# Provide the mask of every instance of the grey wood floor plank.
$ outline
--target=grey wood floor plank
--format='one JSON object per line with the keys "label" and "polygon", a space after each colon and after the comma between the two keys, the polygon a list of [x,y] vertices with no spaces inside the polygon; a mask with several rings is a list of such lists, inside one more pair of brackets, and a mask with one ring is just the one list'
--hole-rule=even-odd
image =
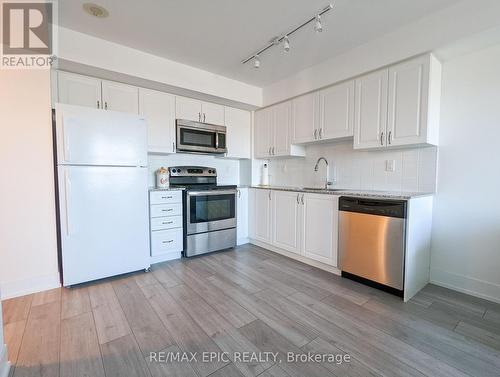
{"label": "grey wood floor plank", "polygon": [[290,375],[283,370],[278,364],[275,364],[274,366],[268,369],[259,376],[260,377],[289,377]]}
{"label": "grey wood floor plank", "polygon": [[61,377],[104,377],[105,375],[96,331],[93,316],[91,312],[87,312],[82,314],[61,320],[60,369]]}
{"label": "grey wood floor plank", "polygon": [[93,313],[100,345],[122,337],[131,333],[131,330],[112,286],[111,282],[101,282],[101,283],[89,286],[89,294]]}
{"label": "grey wood floor plank", "polygon": [[460,321],[455,329],[456,332],[465,336],[469,337],[498,350],[500,350],[500,335],[484,329],[473,325],[464,321]]}
{"label": "grey wood floor plank", "polygon": [[106,377],[151,377],[151,374],[141,352],[132,335],[125,335],[125,336],[115,339],[100,346],[101,348],[103,364],[105,369]]}
{"label": "grey wood floor plank", "polygon": [[308,362],[289,362],[287,358],[287,353],[301,354],[302,350],[291,343],[260,320],[257,320],[241,328],[242,333],[256,346],[264,352],[270,352],[277,353],[280,367],[291,376],[323,377],[332,375],[329,371],[320,364]]}
{"label": "grey wood floor plank", "polygon": [[338,362],[324,363],[325,368],[326,368],[336,376],[341,377],[345,376],[354,377],[379,377],[382,375],[368,367],[356,359],[352,357],[346,363],[344,357],[346,353],[325,340],[321,338],[317,338],[301,348],[306,352],[310,352],[314,354],[325,355],[325,354],[338,355],[342,356],[342,360]]}
{"label": "grey wood floor plank", "polygon": [[210,377],[241,377],[245,375],[240,372],[240,371],[235,365],[231,363],[210,375]]}
{"label": "grey wood floor plank", "polygon": [[221,280],[217,276],[213,276],[207,279],[215,286],[220,289],[234,300],[244,307],[269,326],[279,333],[294,345],[300,347],[306,344],[318,336],[319,334],[309,327],[293,321],[285,315],[264,302],[255,297],[246,294],[240,291]]}
{"label": "grey wood floor plank", "polygon": [[48,290],[36,293],[33,295],[33,299],[31,304],[32,306],[36,306],[45,304],[53,302],[60,301],[61,299],[61,288],[56,288],[54,289]]}
{"label": "grey wood floor plank", "polygon": [[181,283],[179,279],[171,271],[168,267],[168,263],[163,263],[156,265],[152,266],[151,273],[158,282],[167,287],[172,287],[177,285]]}
{"label": "grey wood floor plank", "polygon": [[170,264],[169,267],[173,273],[175,273],[181,281],[203,297],[216,311],[227,319],[234,327],[238,328],[253,321],[256,317],[240,305],[217,289],[208,281],[200,277],[192,270],[183,264]]}
{"label": "grey wood floor plank", "polygon": [[58,377],[60,370],[59,361],[60,339],[60,315],[61,305],[60,301],[55,301],[49,303],[35,306],[31,308],[14,373],[14,377]]}
{"label": "grey wood floor plank", "polygon": [[[145,286],[141,288],[154,309],[174,339],[176,343],[183,352],[190,352],[197,353],[200,357],[203,352],[221,352],[221,350],[215,343],[194,321],[189,315],[171,296],[161,284]],[[210,363],[203,363],[201,357],[192,365],[199,375],[205,377],[227,364],[221,361]]]}
{"label": "grey wood floor plank", "polygon": [[352,334],[357,337],[366,339],[367,341],[388,353],[390,352],[396,357],[405,363],[427,375],[456,377],[460,376],[464,377],[466,374],[415,348],[375,328],[370,325],[355,319],[351,316],[327,304],[315,300],[303,294],[300,293],[295,295],[289,296],[291,300],[306,306],[320,316],[332,322],[341,323],[343,328],[347,330]]}
{"label": "grey wood floor plank", "polygon": [[245,362],[234,357],[235,353],[242,355],[245,352],[252,352],[256,354],[260,351],[223,317],[204,301],[204,299],[185,285],[180,285],[167,290],[172,296],[206,333],[210,336],[223,352],[226,352],[236,368],[244,375],[250,377],[257,376],[272,365],[271,363]]}
{"label": "grey wood floor plank", "polygon": [[61,298],[62,302],[61,318],[64,319],[92,311],[89,296],[88,289],[85,285],[84,287],[61,288],[62,292]]}
{"label": "grey wood floor plank", "polygon": [[134,279],[126,278],[113,281],[112,284],[122,308],[129,325],[139,346],[144,356],[148,356],[150,352],[160,351],[175,343],[170,333],[169,333],[148,301]]}
{"label": "grey wood floor plank", "polygon": [[461,308],[470,312],[475,312],[479,314],[484,313],[488,308],[500,310],[500,304],[489,301],[446,288],[432,284],[428,284],[421,292],[422,294],[427,296],[432,299],[447,302],[447,303],[456,307]]}
{"label": "grey wood floor plank", "polygon": [[417,331],[390,318],[381,315],[364,307],[355,304],[339,296],[333,295],[324,299],[323,302],[329,304],[337,310],[344,312],[348,315],[369,325],[383,331],[387,334],[406,343],[407,344],[467,374],[473,374],[478,371],[484,376],[495,377],[498,373],[498,369],[492,364],[467,353],[456,347],[448,342],[442,342],[439,337],[423,332]]}
{"label": "grey wood floor plank", "polygon": [[9,299],[2,301],[3,317],[3,323],[6,324],[13,322],[22,321],[27,321],[33,297],[31,294],[20,297]]}
{"label": "grey wood floor plank", "polygon": [[258,294],[265,300],[283,312],[286,312],[288,316],[298,323],[306,324],[315,328],[321,337],[362,363],[369,368],[384,376],[392,377],[413,376],[424,376],[424,374],[406,364],[399,359],[393,356],[392,352],[386,352],[377,347],[345,330],[341,321],[333,323],[311,311],[307,306],[295,302],[290,299],[292,296],[285,298],[273,295],[271,290]]}
{"label": "grey wood floor plank", "polygon": [[472,339],[466,337],[453,331],[435,324],[424,319],[419,316],[403,311],[392,305],[389,305],[385,302],[378,300],[370,300],[363,306],[381,315],[388,320],[393,320],[406,326],[411,328],[417,332],[427,336],[436,338],[440,342],[453,346],[478,359],[486,361],[500,370],[500,360],[498,351],[492,349],[484,344]]}
{"label": "grey wood floor plank", "polygon": [[[189,363],[184,361],[180,361],[180,358],[168,359],[163,361],[157,357],[156,358],[146,357],[146,362],[153,377],[198,377],[194,370]],[[182,350],[175,344],[161,351],[167,354],[181,354]]]}

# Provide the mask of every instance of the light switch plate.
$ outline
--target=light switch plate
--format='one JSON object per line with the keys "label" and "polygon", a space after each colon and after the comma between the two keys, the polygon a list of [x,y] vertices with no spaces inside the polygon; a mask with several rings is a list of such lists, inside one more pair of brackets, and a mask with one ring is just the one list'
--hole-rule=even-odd
{"label": "light switch plate", "polygon": [[395,160],[386,160],[386,171],[389,172],[395,172]]}

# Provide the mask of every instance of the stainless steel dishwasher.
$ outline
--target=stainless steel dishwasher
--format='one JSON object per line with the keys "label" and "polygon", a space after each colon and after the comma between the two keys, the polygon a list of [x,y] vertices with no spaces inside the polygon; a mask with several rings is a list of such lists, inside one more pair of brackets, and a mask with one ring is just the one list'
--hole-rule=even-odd
{"label": "stainless steel dishwasher", "polygon": [[404,285],[405,237],[407,205],[407,201],[399,200],[372,199],[349,197],[340,197],[339,202],[339,243],[340,265],[343,276],[393,293],[402,296]]}

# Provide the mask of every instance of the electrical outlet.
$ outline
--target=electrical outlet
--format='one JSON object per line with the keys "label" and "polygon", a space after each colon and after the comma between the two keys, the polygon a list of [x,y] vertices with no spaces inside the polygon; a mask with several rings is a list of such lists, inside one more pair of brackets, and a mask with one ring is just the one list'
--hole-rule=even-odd
{"label": "electrical outlet", "polygon": [[395,172],[395,160],[386,160],[386,171],[389,172]]}

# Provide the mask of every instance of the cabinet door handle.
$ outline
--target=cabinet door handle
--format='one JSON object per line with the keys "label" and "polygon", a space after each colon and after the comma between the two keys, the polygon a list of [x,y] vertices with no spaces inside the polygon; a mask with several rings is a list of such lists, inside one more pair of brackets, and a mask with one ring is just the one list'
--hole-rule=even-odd
{"label": "cabinet door handle", "polygon": [[170,208],[168,209],[162,209],[162,212],[170,212],[174,209]]}
{"label": "cabinet door handle", "polygon": [[300,194],[297,194],[297,199],[296,197],[297,204],[300,204],[300,199],[299,201]]}
{"label": "cabinet door handle", "polygon": [[171,243],[175,240],[165,240],[167,241],[162,241],[163,244],[170,243]]}
{"label": "cabinet door handle", "polygon": [[238,198],[241,198],[241,192],[238,188],[237,193],[238,191]]}
{"label": "cabinet door handle", "polygon": [[176,143],[172,142],[172,152],[175,152],[175,144]]}
{"label": "cabinet door handle", "polygon": [[322,139],[322,130],[320,127],[319,132],[319,139]]}
{"label": "cabinet door handle", "polygon": [[304,194],[302,194],[301,200],[301,204],[304,205]]}
{"label": "cabinet door handle", "polygon": [[269,190],[268,195],[269,200],[271,200],[271,190],[270,192]]}
{"label": "cabinet door handle", "polygon": [[172,199],[172,196],[163,196],[160,198],[165,199]]}
{"label": "cabinet door handle", "polygon": [[204,112],[203,117],[203,121],[205,124],[206,120],[206,115]]}
{"label": "cabinet door handle", "polygon": [[165,221],[167,222],[162,222],[162,225],[168,225],[173,223],[173,221]]}
{"label": "cabinet door handle", "polygon": [[314,139],[317,140],[317,129],[315,129],[314,132]]}
{"label": "cabinet door handle", "polygon": [[108,105],[106,100],[105,103],[105,107],[104,105],[106,111],[108,109]]}
{"label": "cabinet door handle", "polygon": [[388,136],[388,144],[391,145],[391,143],[392,131],[389,131]]}
{"label": "cabinet door handle", "polygon": [[381,132],[380,137],[380,144],[383,145],[383,140],[384,132]]}
{"label": "cabinet door handle", "polygon": [[198,113],[199,118],[199,122],[201,122],[201,112]]}
{"label": "cabinet door handle", "polygon": [[268,151],[268,155],[271,155],[271,147],[269,147]]}
{"label": "cabinet door handle", "polygon": [[272,155],[275,155],[275,147],[272,147]]}
{"label": "cabinet door handle", "polygon": [[100,109],[100,102],[101,101],[97,100],[97,109]]}

